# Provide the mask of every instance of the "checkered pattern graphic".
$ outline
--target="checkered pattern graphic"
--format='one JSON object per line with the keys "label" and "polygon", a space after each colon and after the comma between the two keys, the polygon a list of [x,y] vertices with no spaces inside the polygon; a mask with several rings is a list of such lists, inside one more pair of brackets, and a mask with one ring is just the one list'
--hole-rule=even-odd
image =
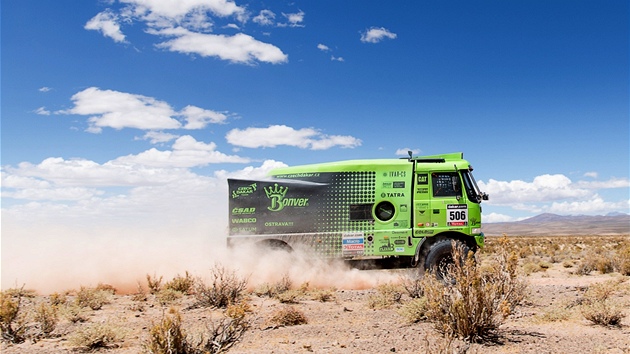
{"label": "checkered pattern graphic", "polygon": [[[350,204],[373,204],[376,185],[376,172],[361,171],[363,172],[337,172],[329,182],[326,201],[315,217],[315,221],[321,236],[317,238],[317,242],[313,245],[317,253],[327,256],[340,256],[342,251],[342,232],[364,232],[366,238],[374,229],[374,223],[370,220],[349,220]],[[366,244],[365,255],[371,253]]]}

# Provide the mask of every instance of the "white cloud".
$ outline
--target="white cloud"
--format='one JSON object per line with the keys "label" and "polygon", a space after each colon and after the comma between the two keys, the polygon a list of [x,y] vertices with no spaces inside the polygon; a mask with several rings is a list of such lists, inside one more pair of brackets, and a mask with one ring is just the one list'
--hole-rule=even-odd
{"label": "white cloud", "polygon": [[141,138],[136,138],[136,140],[149,140],[151,144],[156,144],[165,143],[175,139],[179,136],[177,135],[171,134],[158,131],[149,131]]}
{"label": "white cloud", "polygon": [[515,221],[515,218],[510,216],[496,213],[489,213],[488,215],[484,214],[483,217],[483,222],[485,223],[489,223],[508,222]]}
{"label": "white cloud", "polygon": [[630,206],[627,200],[619,202],[607,202],[598,195],[594,195],[590,199],[586,200],[572,201],[554,202],[548,207],[544,208],[545,212],[561,214],[569,214],[573,215],[588,214],[605,214],[611,211],[622,210],[628,210]]}
{"label": "white cloud", "polygon": [[287,14],[283,13],[281,14],[287,19],[288,23],[286,24],[278,24],[278,26],[282,26],[282,27],[286,26],[293,27],[303,27],[302,23],[304,20],[305,13],[304,12],[300,10],[299,12],[295,13],[291,13]]}
{"label": "white cloud", "polygon": [[331,61],[345,62],[343,61],[345,61],[343,57],[335,57],[333,54],[331,57]]}
{"label": "white cloud", "polygon": [[380,28],[372,27],[361,34],[361,42],[368,43],[377,43],[387,38],[394,39],[398,36],[396,34],[389,31],[388,29],[381,27]]}
{"label": "white cloud", "polygon": [[88,30],[94,30],[99,31],[105,36],[111,38],[116,42],[122,43],[126,42],[125,36],[121,31],[120,26],[118,22],[118,16],[110,10],[107,10],[100,13],[95,16],[85,24],[84,28]]}
{"label": "white cloud", "polygon": [[596,177],[598,177],[598,173],[596,172],[586,172],[584,175],[584,177],[598,178]]}
{"label": "white cloud", "polygon": [[182,115],[187,122],[187,124],[182,128],[187,129],[204,129],[210,122],[215,124],[224,122],[227,120],[227,116],[225,114],[188,105],[180,113],[181,117]]}
{"label": "white cloud", "polygon": [[52,113],[44,107],[38,107],[34,112],[39,115],[49,115]]}
{"label": "white cloud", "polygon": [[279,48],[273,45],[259,41],[248,35],[241,33],[231,36],[199,33],[193,32],[181,27],[158,30],[152,33],[164,36],[173,36],[177,38],[157,44],[157,47],[166,49],[170,51],[178,52],[188,54],[196,54],[205,57],[215,57],[235,63],[248,64],[253,64],[257,61],[276,64],[288,62],[288,56],[282,52]]}
{"label": "white cloud", "polygon": [[583,188],[579,188],[567,177],[561,174],[551,175],[548,174],[535,177],[532,182],[528,182],[517,180],[508,182],[491,179],[487,183],[479,182],[480,187],[492,196],[492,204],[504,205],[512,203],[543,202],[568,198],[583,198],[588,196],[592,193]]}
{"label": "white cloud", "polygon": [[51,88],[47,87],[44,86],[44,87],[39,88],[38,91],[43,92],[48,92],[52,90]]}
{"label": "white cloud", "polygon": [[330,48],[329,47],[325,45],[320,43],[320,44],[317,45],[317,48],[322,51],[330,51]]}
{"label": "white cloud", "polygon": [[605,189],[626,188],[630,187],[630,181],[626,178],[612,178],[607,181],[573,181],[561,174],[536,176],[531,182],[519,180],[507,181],[498,181],[491,179],[486,183],[482,181],[478,183],[481,190],[490,194],[490,200],[486,203],[490,206],[507,206],[514,210],[525,211],[532,213],[582,214],[607,213],[612,211],[627,210],[628,200],[614,202],[606,201],[597,194],[597,190]]}
{"label": "white cloud", "polygon": [[173,1],[151,0],[121,0],[122,3],[131,4],[133,13],[137,16],[141,16],[144,20],[155,24],[165,21],[180,22],[187,16],[209,12],[216,16],[223,17],[234,16],[240,20],[246,20],[246,12],[245,8],[237,5],[232,1],[226,0],[183,0]]}
{"label": "white cloud", "polygon": [[361,145],[361,140],[350,136],[327,136],[312,128],[303,128],[298,130],[284,125],[273,125],[266,128],[259,128],[233,129],[227,133],[226,138],[229,143],[238,146],[251,148],[272,147],[283,145],[298,147],[303,149],[322,150],[337,146],[345,148],[353,148]]}
{"label": "white cloud", "polygon": [[269,10],[261,10],[259,14],[252,19],[252,21],[262,26],[269,26],[274,24],[276,14]]}
{"label": "white cloud", "polygon": [[[178,113],[167,103],[147,96],[110,90],[102,90],[96,87],[90,87],[70,97],[74,104],[71,109],[57,112],[58,113],[90,116],[88,120],[89,126],[87,132],[98,133],[105,127],[117,129],[132,128],[144,130],[182,129],[201,129],[212,123],[222,123],[228,118],[225,114],[188,105]],[[185,126],[175,117],[182,117],[186,122]]]}
{"label": "white cloud", "polygon": [[186,135],[178,138],[172,146],[173,150],[167,150],[163,151],[152,148],[136,155],[129,155],[118,158],[112,161],[112,164],[149,166],[152,167],[165,168],[172,167],[187,168],[203,166],[214,163],[248,163],[249,159],[233,155],[227,155],[216,150],[216,144],[199,142],[190,136]]}

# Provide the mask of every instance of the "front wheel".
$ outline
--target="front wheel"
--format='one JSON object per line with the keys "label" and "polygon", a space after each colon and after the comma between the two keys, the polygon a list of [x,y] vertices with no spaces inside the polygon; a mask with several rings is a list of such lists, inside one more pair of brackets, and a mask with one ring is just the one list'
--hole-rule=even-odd
{"label": "front wheel", "polygon": [[449,270],[450,266],[454,264],[453,252],[455,248],[461,250],[462,263],[466,258],[470,249],[466,244],[458,240],[444,239],[433,244],[429,250],[424,263],[424,268],[436,276],[439,280],[443,280]]}

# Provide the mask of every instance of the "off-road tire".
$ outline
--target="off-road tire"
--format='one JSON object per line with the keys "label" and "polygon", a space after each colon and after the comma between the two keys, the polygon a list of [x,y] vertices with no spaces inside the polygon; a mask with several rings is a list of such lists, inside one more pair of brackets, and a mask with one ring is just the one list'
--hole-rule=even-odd
{"label": "off-road tire", "polygon": [[466,244],[457,240],[445,239],[437,242],[431,246],[424,262],[424,269],[435,275],[438,279],[443,280],[449,265],[454,264],[453,253],[453,245],[458,248],[462,248],[462,254],[465,258],[470,249]]}

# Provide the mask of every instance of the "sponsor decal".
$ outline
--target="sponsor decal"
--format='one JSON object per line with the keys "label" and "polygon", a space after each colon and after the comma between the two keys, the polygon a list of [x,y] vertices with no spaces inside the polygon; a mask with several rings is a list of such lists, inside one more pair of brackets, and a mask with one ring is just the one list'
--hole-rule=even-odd
{"label": "sponsor decal", "polygon": [[404,252],[404,247],[396,247],[395,250],[395,252]]}
{"label": "sponsor decal", "polygon": [[398,239],[394,241],[394,244],[397,245],[403,245],[407,242],[404,240]]}
{"label": "sponsor decal", "polygon": [[382,198],[390,198],[405,197],[404,193],[402,192],[385,192],[381,193],[381,195]]}
{"label": "sponsor decal", "polygon": [[342,236],[342,251],[344,255],[360,255],[364,253],[364,235],[358,231],[354,233],[344,233]]}
{"label": "sponsor decal", "polygon": [[276,183],[272,186],[263,187],[265,191],[267,198],[271,200],[271,204],[268,208],[268,210],[273,211],[280,211],[286,207],[304,207],[308,206],[309,198],[287,198],[285,197],[289,188],[287,187],[281,186]]}
{"label": "sponsor decal", "polygon": [[264,223],[265,226],[274,227],[289,227],[294,225],[294,222],[292,221],[279,222],[277,221],[269,221]]}
{"label": "sponsor decal", "polygon": [[430,235],[434,234],[435,231],[433,230],[422,229],[420,230],[415,230],[415,234],[418,235]]}
{"label": "sponsor decal", "polygon": [[418,174],[417,177],[417,184],[421,185],[425,185],[428,184],[428,174]]}
{"label": "sponsor decal", "polygon": [[232,199],[237,198],[243,196],[247,196],[253,193],[257,190],[257,183],[250,184],[252,185],[238,187],[237,189],[232,191]]}
{"label": "sponsor decal", "polygon": [[387,189],[392,188],[393,184],[392,182],[383,182],[382,187],[382,188]]}
{"label": "sponsor decal", "polygon": [[402,178],[406,177],[406,171],[390,171],[388,175],[387,172],[385,176],[400,178],[402,177]]}
{"label": "sponsor decal", "polygon": [[233,218],[232,220],[232,224],[236,224],[251,223],[256,223],[257,218]]}
{"label": "sponsor decal", "polygon": [[279,175],[275,176],[275,178],[282,179],[304,178],[319,177],[320,175],[320,173],[294,173],[296,174],[291,174]]}
{"label": "sponsor decal", "polygon": [[257,228],[255,227],[235,227],[233,228],[232,229],[232,233],[247,232],[252,232],[252,233],[257,231]]}
{"label": "sponsor decal", "polygon": [[393,182],[393,188],[405,188],[405,182],[403,181],[397,181]]}
{"label": "sponsor decal", "polygon": [[244,215],[255,214],[256,209],[255,207],[247,208],[243,208],[237,207],[232,209],[232,215]]}
{"label": "sponsor decal", "polygon": [[466,226],[468,223],[468,212],[466,204],[447,204],[447,226]]}
{"label": "sponsor decal", "polygon": [[416,193],[420,194],[424,194],[428,193],[428,187],[420,187],[422,188],[417,188]]}

